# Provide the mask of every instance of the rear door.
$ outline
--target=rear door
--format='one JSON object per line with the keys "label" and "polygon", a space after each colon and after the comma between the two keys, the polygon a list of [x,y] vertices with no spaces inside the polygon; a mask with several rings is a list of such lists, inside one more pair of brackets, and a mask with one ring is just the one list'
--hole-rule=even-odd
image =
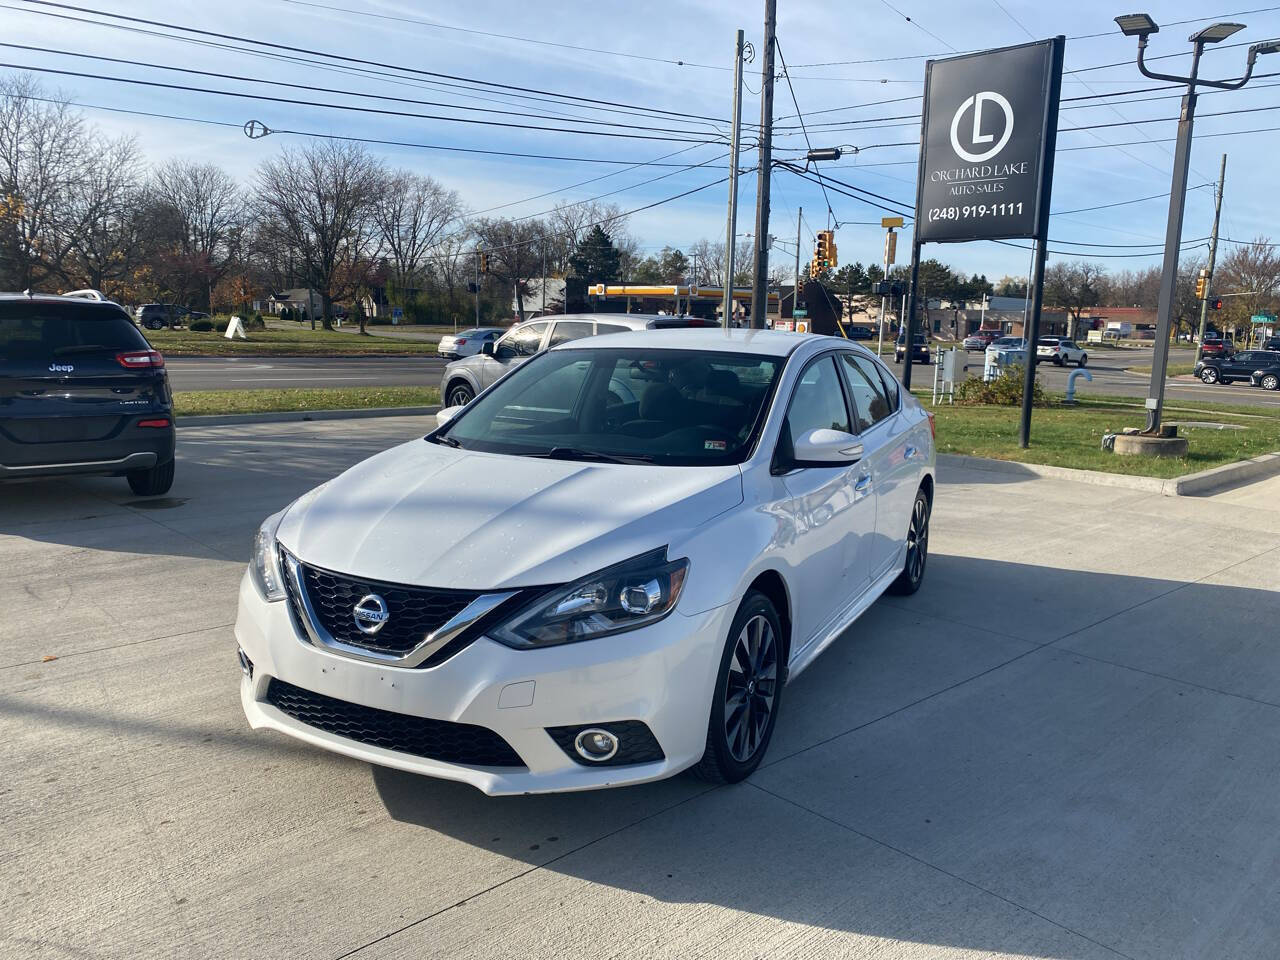
{"label": "rear door", "polygon": [[17,465],[44,462],[57,453],[57,444],[107,440],[119,435],[137,415],[168,410],[170,399],[163,369],[125,367],[119,356],[147,352],[151,347],[126,314],[115,305],[32,300],[0,301],[0,432],[0,462]]}

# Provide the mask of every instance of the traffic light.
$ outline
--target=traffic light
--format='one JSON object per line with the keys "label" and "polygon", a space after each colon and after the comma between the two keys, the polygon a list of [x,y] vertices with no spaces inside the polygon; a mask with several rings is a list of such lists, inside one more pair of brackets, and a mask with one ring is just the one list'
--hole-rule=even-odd
{"label": "traffic light", "polygon": [[1207,295],[1208,273],[1207,268],[1202,268],[1200,271],[1196,281],[1195,292],[1195,296],[1197,300],[1205,300]]}
{"label": "traffic light", "polygon": [[479,269],[481,273],[487,274],[489,271],[488,257],[487,252],[482,250],[479,254]]}
{"label": "traffic light", "polygon": [[1221,310],[1223,307],[1223,299],[1220,297],[1211,297],[1208,301],[1209,308],[1215,310]]}
{"label": "traffic light", "polygon": [[829,268],[834,270],[838,265],[838,255],[833,233],[828,231],[829,238],[828,242],[829,256]]}

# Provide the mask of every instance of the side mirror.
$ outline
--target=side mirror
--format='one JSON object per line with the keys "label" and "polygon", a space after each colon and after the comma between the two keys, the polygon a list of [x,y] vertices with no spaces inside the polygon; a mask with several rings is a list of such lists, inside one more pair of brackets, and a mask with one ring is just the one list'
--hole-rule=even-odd
{"label": "side mirror", "polygon": [[493,356],[495,353],[495,345],[493,341],[485,341],[481,347],[481,354],[488,356]]}
{"label": "side mirror", "polygon": [[444,408],[437,412],[436,417],[437,427],[442,427],[452,420],[463,408],[462,406],[454,406]]}
{"label": "side mirror", "polygon": [[795,465],[801,467],[826,467],[853,464],[863,457],[863,446],[856,437],[846,432],[826,428],[809,431],[793,441],[794,457]]}

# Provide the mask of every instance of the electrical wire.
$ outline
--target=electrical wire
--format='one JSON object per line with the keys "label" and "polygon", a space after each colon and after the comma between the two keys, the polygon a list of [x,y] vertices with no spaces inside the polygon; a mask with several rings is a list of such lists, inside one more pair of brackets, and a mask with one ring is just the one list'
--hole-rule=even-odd
{"label": "electrical wire", "polygon": [[731,67],[706,64],[680,59],[671,59],[603,49],[480,30],[435,22],[412,17],[396,16],[302,0],[280,0],[286,3],[346,14],[463,33],[577,51],[666,64],[716,70],[729,71]]}
{"label": "electrical wire", "polygon": [[920,23],[896,8],[886,0],[880,0],[881,4],[894,13],[903,18],[906,22],[910,23],[930,37],[948,48],[952,53],[958,53],[957,49],[940,37],[929,30]]}
{"label": "electrical wire", "polygon": [[294,47],[246,37],[189,27],[184,25],[115,13],[51,0],[20,0],[27,5],[73,11],[154,27],[161,27],[201,36],[246,43],[266,48],[318,56],[337,61],[400,71],[411,74],[464,82],[470,85],[544,95],[581,103],[638,109],[671,116],[688,117],[725,124],[725,119],[654,107],[644,106],[491,81],[394,64],[385,63],[300,47]]}
{"label": "electrical wire", "polygon": [[713,144],[717,141],[612,131],[580,130],[569,127],[538,126],[472,118],[465,118],[286,98],[137,79],[4,62],[0,62],[0,66],[13,69],[156,88],[300,106],[305,106],[359,113],[433,120],[493,127],[605,137],[683,143]]}
{"label": "electrical wire", "polygon": [[[791,81],[780,43],[775,36],[774,42],[783,70],[783,75],[786,80],[800,123],[808,149],[812,151],[813,147],[806,129],[803,115]],[[827,208],[829,220],[836,220],[835,215],[820,171],[816,171]]]}

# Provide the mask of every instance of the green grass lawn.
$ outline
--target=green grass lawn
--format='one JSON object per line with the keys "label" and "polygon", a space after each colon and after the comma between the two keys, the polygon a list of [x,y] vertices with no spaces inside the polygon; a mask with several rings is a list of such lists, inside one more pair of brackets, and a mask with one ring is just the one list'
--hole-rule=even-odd
{"label": "green grass lawn", "polygon": [[[1166,369],[1166,376],[1170,378],[1183,375],[1189,375],[1193,373],[1194,369],[1194,364],[1169,364]],[[1151,366],[1127,367],[1125,372],[1150,377],[1151,371]]]}
{"label": "green grass lawn", "polygon": [[1280,450],[1280,418],[1253,408],[1198,404],[1195,408],[1165,407],[1165,421],[1212,421],[1242,425],[1245,430],[1222,430],[1203,428],[1180,428],[1180,433],[1191,441],[1187,458],[1171,459],[1118,456],[1101,448],[1102,434],[1145,425],[1145,416],[1141,403],[1129,398],[1095,398],[1073,407],[1054,405],[1033,410],[1030,449],[1019,448],[1019,409],[1015,407],[940,405],[927,407],[936,414],[938,452],[1134,475],[1174,477]]}
{"label": "green grass lawn", "polygon": [[439,390],[431,387],[371,387],[367,388],[305,388],[175,392],[174,405],[177,416],[297,411],[369,409],[390,407],[438,405],[440,401]]}
{"label": "green grass lawn", "polygon": [[246,340],[228,340],[220,333],[183,330],[144,330],[144,334],[154,347],[166,356],[348,356],[371,355],[399,356],[436,354],[436,342],[363,336],[357,332],[314,330],[306,327],[294,330],[271,329],[248,332]]}

